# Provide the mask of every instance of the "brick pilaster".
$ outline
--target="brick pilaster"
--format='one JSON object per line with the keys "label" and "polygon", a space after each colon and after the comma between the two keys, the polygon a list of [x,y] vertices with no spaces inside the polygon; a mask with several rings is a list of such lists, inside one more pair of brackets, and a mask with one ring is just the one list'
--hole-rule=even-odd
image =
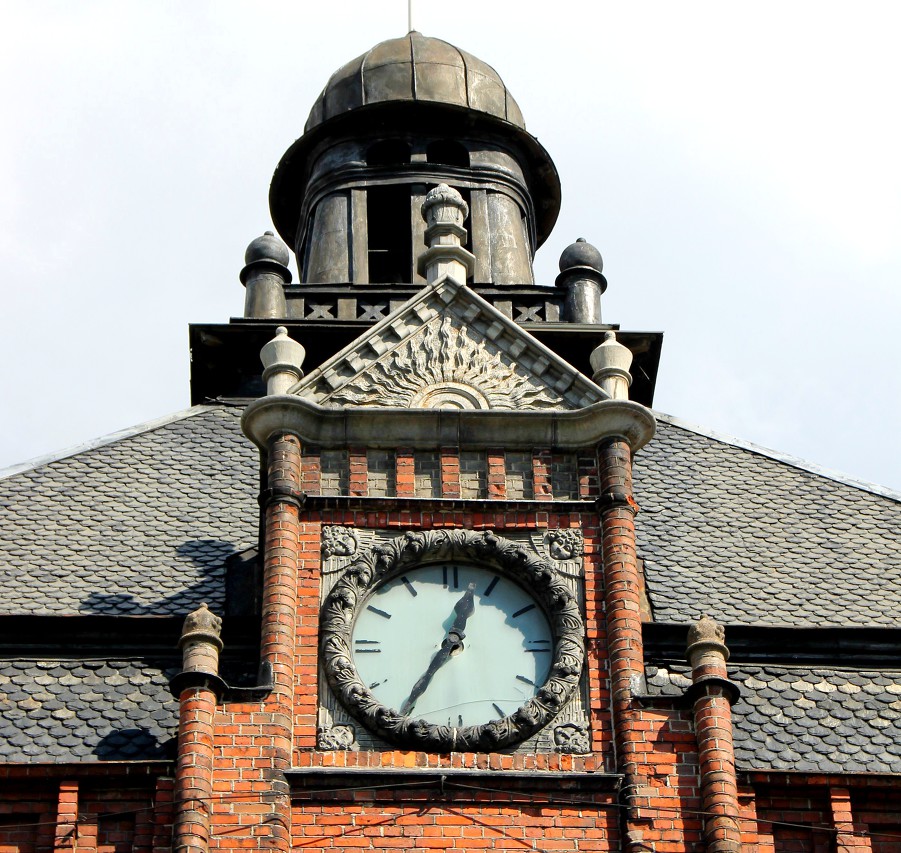
{"label": "brick pilaster", "polygon": [[174,779],[167,777],[159,777],[156,782],[154,797],[153,824],[151,853],[168,853],[172,848],[173,814],[174,800]]}
{"label": "brick pilaster", "polygon": [[175,795],[176,813],[173,850],[177,853],[207,853],[209,846],[213,783],[213,728],[217,699],[216,694],[208,687],[190,687],[183,690],[179,698],[178,754],[177,758]]}
{"label": "brick pilaster", "polygon": [[[291,767],[297,592],[297,576],[300,533],[299,513],[303,497],[300,490],[301,462],[301,445],[296,435],[284,434],[270,439],[268,458],[268,486],[265,511],[263,600],[261,648],[262,661],[272,668],[273,688],[266,702],[266,709],[271,715],[271,741],[265,750],[271,766],[272,810],[266,821],[269,834],[263,838],[264,849],[288,852],[291,846],[291,812],[288,785],[282,773]],[[366,452],[362,456],[362,488],[366,488]],[[355,457],[359,468],[359,454],[351,454],[351,478],[353,482]]]}
{"label": "brick pilaster", "polygon": [[348,490],[349,496],[364,497],[368,495],[368,465],[366,452],[366,448],[350,448],[348,452],[349,477]]}
{"label": "brick pilaster", "polygon": [[551,475],[553,458],[550,450],[535,450],[532,457],[534,499],[539,500],[553,500],[552,480]]}
{"label": "brick pilaster", "polygon": [[503,450],[494,449],[496,450],[488,450],[486,455],[487,467],[487,481],[488,495],[489,499],[505,499],[507,494],[505,456]]}
{"label": "brick pilaster", "polygon": [[220,637],[222,620],[210,611],[205,603],[186,617],[179,642],[183,658],[182,671],[171,680],[171,688],[179,699],[179,720],[175,785],[175,818],[173,850],[177,853],[207,853],[209,847],[213,789],[214,739],[214,723],[217,704],[225,685],[218,676],[218,662],[222,644]]}
{"label": "brick pilaster", "polygon": [[55,853],[62,853],[62,851],[73,851],[76,847],[78,827],[79,791],[78,781],[65,780],[60,782],[58,792],[56,822],[53,849]]}
{"label": "brick pilaster", "polygon": [[636,553],[634,518],[637,508],[632,491],[631,450],[626,440],[615,438],[603,442],[598,449],[598,473],[600,492],[598,507],[601,520],[608,648],[611,689],[611,704],[618,771],[625,775],[623,795],[629,808],[625,811],[624,850],[636,852],[650,850],[643,837],[646,826],[635,803],[642,792],[638,769],[641,734],[637,727],[638,715],[633,701],[632,686],[643,671],[643,648],[640,611],[640,583]]}
{"label": "brick pilaster", "polygon": [[708,853],[740,853],[741,847],[737,783],[734,756],[731,704],[735,694],[728,677],[726,662],[729,653],[724,642],[724,629],[710,618],[704,617],[690,629],[687,656],[691,664],[694,699],[693,708],[700,776],[702,809],[704,813],[704,836]]}
{"label": "brick pilaster", "polygon": [[833,787],[829,791],[833,825],[837,829],[836,846],[837,853],[871,853],[872,849],[868,836],[854,834],[856,829],[852,809],[850,792],[847,788]]}
{"label": "brick pilaster", "polygon": [[458,499],[461,493],[460,474],[460,464],[459,449],[451,447],[440,448],[440,466],[441,498]]}
{"label": "brick pilaster", "polygon": [[408,448],[397,448],[395,455],[395,463],[396,493],[398,497],[415,497],[415,464],[413,451]]}

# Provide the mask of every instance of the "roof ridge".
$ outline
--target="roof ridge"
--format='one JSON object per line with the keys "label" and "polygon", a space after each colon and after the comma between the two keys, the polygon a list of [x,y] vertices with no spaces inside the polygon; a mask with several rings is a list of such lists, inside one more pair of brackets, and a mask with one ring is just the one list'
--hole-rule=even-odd
{"label": "roof ridge", "polygon": [[0,480],[92,450],[112,444],[124,439],[157,429],[161,427],[217,408],[215,405],[200,404],[98,437],[64,449],[39,456],[0,469]]}
{"label": "roof ridge", "polygon": [[677,417],[654,410],[653,414],[657,420],[695,433],[719,442],[752,452],[830,480],[880,496],[901,502],[901,492],[881,485],[858,479],[850,475],[821,466],[790,454],[768,448],[750,441],[689,422]]}

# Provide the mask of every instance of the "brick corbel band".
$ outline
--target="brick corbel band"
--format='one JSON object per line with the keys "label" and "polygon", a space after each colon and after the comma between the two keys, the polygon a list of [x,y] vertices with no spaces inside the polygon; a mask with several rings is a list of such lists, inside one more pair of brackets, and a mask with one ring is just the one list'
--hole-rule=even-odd
{"label": "brick corbel band", "polygon": [[729,653],[724,641],[725,629],[712,619],[705,616],[689,629],[686,655],[692,667],[692,685],[690,689],[699,754],[702,808],[705,813],[704,836],[708,853],[741,853],[741,844],[731,711],[731,705],[739,693],[728,677],[726,663]]}
{"label": "brick corbel band", "polygon": [[179,643],[183,656],[183,670],[172,679],[170,687],[179,700],[179,720],[175,794],[176,803],[173,850],[177,853],[208,853],[210,838],[210,814],[213,791],[213,737],[216,706],[224,685],[218,674],[219,654],[222,648],[220,636],[222,621],[208,609],[206,603],[186,617]]}
{"label": "brick corbel band", "polygon": [[300,525],[299,514],[304,499],[300,489],[301,465],[301,442],[295,434],[277,432],[268,440],[267,479],[261,502],[265,508],[264,525],[264,554],[261,652],[263,663],[271,666],[273,688],[266,700],[265,710],[271,715],[271,744],[263,749],[269,760],[268,773],[273,792],[271,813],[266,820],[270,835],[264,839],[264,849],[289,853],[291,845],[291,814],[289,790],[283,773],[291,767],[293,739],[292,734],[297,589]]}
{"label": "brick corbel band", "polygon": [[622,796],[627,807],[624,811],[624,850],[634,853],[650,850],[644,841],[643,832],[646,825],[634,803],[640,792],[638,745],[642,735],[637,729],[637,711],[633,698],[633,685],[643,672],[643,649],[640,609],[640,582],[636,552],[634,519],[637,509],[632,493],[632,452],[626,439],[613,438],[598,445],[598,465],[600,496],[597,505],[601,523],[603,546],[603,562],[613,725],[618,768],[625,778]]}

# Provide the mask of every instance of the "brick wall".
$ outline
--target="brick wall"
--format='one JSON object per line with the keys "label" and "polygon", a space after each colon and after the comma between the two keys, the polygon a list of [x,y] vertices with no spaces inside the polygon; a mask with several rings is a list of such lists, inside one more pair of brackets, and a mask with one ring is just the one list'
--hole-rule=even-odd
{"label": "brick wall", "polygon": [[498,850],[609,851],[618,847],[618,818],[614,797],[598,797],[598,804],[567,807],[543,797],[528,797],[487,792],[476,794],[447,789],[444,796],[436,798],[433,791],[410,789],[401,791],[372,791],[350,792],[326,800],[307,798],[295,800],[293,815],[295,848],[392,850],[411,849],[470,851]]}
{"label": "brick wall", "polygon": [[533,452],[503,451],[413,450],[357,449],[351,452],[332,449],[304,448],[301,489],[308,495],[333,496],[447,498],[455,499],[574,500],[597,497],[597,469],[594,457],[539,449]]}
{"label": "brick wall", "polygon": [[172,839],[171,778],[155,776],[161,771],[135,763],[131,766],[118,764],[109,768],[96,764],[85,767],[56,767],[52,765],[6,766],[0,781],[0,852],[5,853],[44,853],[48,851],[78,851],[82,853],[150,853],[163,849],[171,849]]}

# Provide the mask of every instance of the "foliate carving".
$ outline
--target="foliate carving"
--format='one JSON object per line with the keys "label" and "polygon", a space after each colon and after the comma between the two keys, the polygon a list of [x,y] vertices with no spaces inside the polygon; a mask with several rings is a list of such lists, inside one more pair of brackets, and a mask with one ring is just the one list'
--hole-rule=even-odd
{"label": "foliate carving", "polygon": [[223,645],[220,637],[223,620],[208,609],[208,605],[204,601],[199,608],[189,614],[185,619],[178,646],[182,647],[191,642],[197,643],[202,642],[208,643],[221,649]]}
{"label": "foliate carving", "polygon": [[569,722],[554,727],[554,743],[556,752],[572,754],[587,754],[590,750],[590,745],[588,729],[585,724]]}
{"label": "foliate carving", "polygon": [[404,341],[385,358],[375,361],[349,382],[325,397],[323,404],[331,406],[374,406],[434,408],[550,409],[567,407],[558,395],[536,378],[504,357],[500,349],[478,334],[451,314],[446,314],[438,322],[430,322]]}
{"label": "foliate carving", "polygon": [[351,749],[355,741],[355,730],[353,726],[345,724],[332,725],[334,726],[320,728],[318,732],[317,743],[319,749],[326,751]]}
{"label": "foliate carving", "polygon": [[723,644],[725,639],[725,628],[711,617],[705,615],[689,628],[688,635],[688,644],[689,646],[699,642],[711,642]]}
{"label": "foliate carving", "polygon": [[575,559],[583,554],[584,546],[582,533],[579,529],[564,528],[549,531],[545,538],[549,554],[554,559],[559,561]]}
{"label": "foliate carving", "polygon": [[335,556],[351,556],[358,550],[359,541],[356,533],[353,529],[341,526],[322,527],[321,542],[321,548],[324,558]]}
{"label": "foliate carving", "polygon": [[[584,629],[577,601],[552,566],[517,543],[498,537],[492,531],[440,530],[408,533],[358,553],[326,598],[320,620],[322,661],[329,684],[341,704],[365,727],[393,744],[435,752],[478,750],[492,751],[519,743],[549,724],[569,701],[578,685],[584,658]],[[461,560],[497,569],[527,588],[544,606],[555,636],[554,656],[548,678],[535,695],[514,713],[482,725],[463,727],[440,726],[406,716],[379,703],[357,673],[351,653],[351,633],[356,616],[372,591],[381,583],[422,562]]]}

